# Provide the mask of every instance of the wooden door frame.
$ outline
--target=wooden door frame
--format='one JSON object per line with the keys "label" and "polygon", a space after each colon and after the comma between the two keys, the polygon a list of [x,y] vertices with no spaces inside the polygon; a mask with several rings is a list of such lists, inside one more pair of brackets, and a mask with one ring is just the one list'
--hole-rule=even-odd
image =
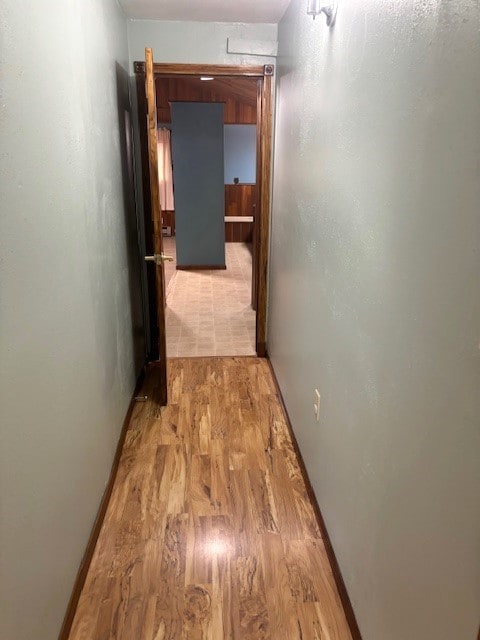
{"label": "wooden door frame", "polygon": [[[189,76],[209,75],[214,76],[249,77],[258,78],[260,86],[257,113],[257,127],[260,132],[260,158],[257,158],[257,209],[254,221],[254,237],[255,241],[252,277],[254,281],[255,300],[253,306],[256,312],[256,349],[258,357],[265,357],[267,353],[266,335],[269,237],[270,229],[272,130],[272,82],[275,66],[270,64],[259,66],[195,64],[153,63],[154,75]],[[136,78],[141,147],[143,196],[145,210],[144,215],[145,221],[149,220],[148,210],[150,198],[149,169],[147,150],[145,124],[145,103],[144,92],[145,62],[134,62],[134,70]],[[150,304],[150,327],[156,327],[156,305]],[[145,237],[148,253],[152,229],[145,228]],[[149,294],[155,290],[155,283],[148,281]],[[151,359],[158,357],[158,353],[148,353]]]}

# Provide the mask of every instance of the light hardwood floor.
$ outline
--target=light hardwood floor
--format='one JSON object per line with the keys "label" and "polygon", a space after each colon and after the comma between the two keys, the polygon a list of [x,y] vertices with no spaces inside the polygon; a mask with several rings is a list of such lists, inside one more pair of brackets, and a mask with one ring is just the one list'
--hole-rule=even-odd
{"label": "light hardwood floor", "polygon": [[169,407],[159,408],[155,403],[156,370],[150,370],[142,390],[150,400],[136,405],[128,431],[112,496],[72,627],[70,640],[151,640],[196,639],[352,640],[313,510],[303,480],[267,362],[254,357],[174,359],[169,361]]}

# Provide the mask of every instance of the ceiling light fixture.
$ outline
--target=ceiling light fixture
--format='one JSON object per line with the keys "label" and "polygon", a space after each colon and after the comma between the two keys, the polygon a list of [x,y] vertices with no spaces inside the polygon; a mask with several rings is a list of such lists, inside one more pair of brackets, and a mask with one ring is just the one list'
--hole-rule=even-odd
{"label": "ceiling light fixture", "polygon": [[201,76],[200,79],[202,81],[210,81],[214,80],[214,77],[210,76]]}
{"label": "ceiling light fixture", "polygon": [[337,13],[338,3],[336,0],[331,0],[330,4],[325,4],[320,0],[308,0],[307,10],[307,14],[313,16],[313,20],[318,15],[322,13],[326,14],[326,20],[327,26],[331,27],[334,25]]}

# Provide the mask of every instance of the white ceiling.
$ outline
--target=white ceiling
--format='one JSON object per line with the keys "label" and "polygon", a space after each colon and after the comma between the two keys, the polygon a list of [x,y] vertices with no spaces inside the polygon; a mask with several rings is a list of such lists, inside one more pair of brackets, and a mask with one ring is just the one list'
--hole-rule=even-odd
{"label": "white ceiling", "polygon": [[218,22],[273,23],[280,21],[288,5],[291,0],[118,0],[129,17],[139,19],[149,19],[187,21]]}

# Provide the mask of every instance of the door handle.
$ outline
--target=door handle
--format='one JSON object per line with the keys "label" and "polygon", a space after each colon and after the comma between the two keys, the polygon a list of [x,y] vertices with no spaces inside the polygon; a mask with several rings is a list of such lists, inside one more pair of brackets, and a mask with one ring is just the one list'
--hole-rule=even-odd
{"label": "door handle", "polygon": [[156,254],[149,256],[145,256],[145,261],[150,262],[155,262],[156,265],[161,265],[164,261],[168,261],[170,262],[174,260],[173,256],[168,256],[164,254]]}

